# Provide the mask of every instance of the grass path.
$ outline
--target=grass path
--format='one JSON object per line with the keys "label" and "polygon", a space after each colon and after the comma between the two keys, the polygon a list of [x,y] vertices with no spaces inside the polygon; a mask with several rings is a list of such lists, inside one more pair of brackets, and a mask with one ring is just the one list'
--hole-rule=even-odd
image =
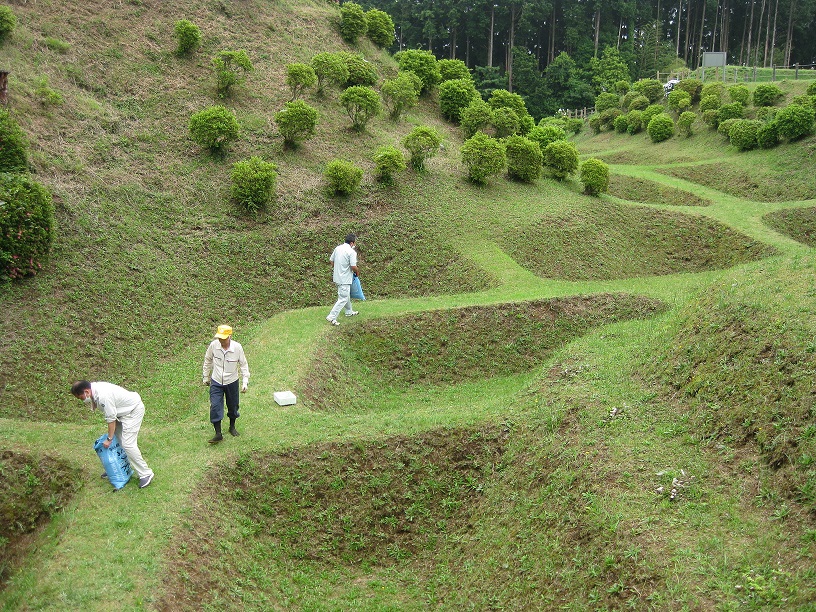
{"label": "grass path", "polygon": [[[63,515],[43,534],[26,568],[13,577],[0,599],[3,609],[104,609],[116,602],[119,609],[138,609],[150,605],[163,578],[162,554],[176,527],[185,520],[194,488],[211,466],[227,466],[239,450],[258,449],[274,451],[320,441],[408,434],[439,426],[458,426],[506,415],[510,397],[523,391],[534,377],[534,373],[471,383],[421,394],[410,394],[385,399],[380,409],[363,414],[310,412],[301,406],[277,407],[272,398],[273,391],[294,388],[308,367],[319,344],[334,330],[324,320],[329,306],[284,312],[245,332],[241,338],[249,353],[252,376],[249,391],[242,399],[241,437],[211,448],[205,441],[211,436],[205,389],[196,385],[204,346],[185,350],[152,385],[167,386],[156,404],[147,406],[147,418],[139,440],[145,456],[157,473],[151,488],[140,492],[133,483],[115,495],[98,476],[100,469],[90,445],[103,429],[101,422],[93,426],[0,420],[0,434],[7,446],[35,453],[53,452],[85,468],[87,482]],[[459,251],[497,280],[497,287],[481,293],[373,301],[360,305],[361,317],[343,324],[355,325],[362,320],[424,310],[621,290],[660,298],[676,307],[722,272],[636,278],[612,281],[570,282],[538,278],[507,256],[481,228],[459,238]],[[682,209],[689,214],[708,216],[777,248],[788,257],[802,254],[810,250],[765,226],[760,218],[768,212],[787,207],[816,205],[816,201],[770,204],[750,202],[655,172],[652,166],[613,166],[613,172],[654,181],[708,197],[715,205]],[[179,414],[168,407],[181,405],[186,418],[164,423],[151,414]],[[187,381],[168,386],[167,380]]]}

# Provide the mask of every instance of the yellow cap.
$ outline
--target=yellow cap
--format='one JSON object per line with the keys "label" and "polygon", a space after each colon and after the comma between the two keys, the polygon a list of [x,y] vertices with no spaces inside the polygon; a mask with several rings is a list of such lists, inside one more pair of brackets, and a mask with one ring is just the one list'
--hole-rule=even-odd
{"label": "yellow cap", "polygon": [[215,334],[215,338],[224,339],[228,338],[232,335],[233,331],[232,327],[227,325],[220,325],[217,330],[217,333]]}

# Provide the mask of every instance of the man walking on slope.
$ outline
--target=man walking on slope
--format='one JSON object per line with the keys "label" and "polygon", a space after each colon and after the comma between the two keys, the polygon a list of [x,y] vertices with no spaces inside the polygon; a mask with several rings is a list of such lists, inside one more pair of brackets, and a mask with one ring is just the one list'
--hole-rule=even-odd
{"label": "man walking on slope", "polygon": [[210,405],[210,418],[215,430],[215,436],[208,442],[215,445],[223,440],[221,425],[224,414],[224,404],[226,399],[227,412],[230,422],[229,431],[232,436],[239,436],[234,424],[239,416],[239,389],[238,385],[239,369],[243,379],[241,392],[246,392],[250,375],[247,361],[242,346],[231,338],[233,331],[229,325],[220,325],[214,338],[206,350],[203,366],[203,383],[209,387]]}
{"label": "man walking on slope", "polygon": [[357,265],[357,254],[355,250],[356,236],[348,233],[344,243],[337,246],[330,257],[330,263],[333,267],[333,280],[337,287],[338,299],[326,319],[333,325],[339,325],[337,318],[341,310],[345,309],[345,316],[353,316],[359,313],[352,309],[350,294],[351,286],[354,275],[359,275]]}

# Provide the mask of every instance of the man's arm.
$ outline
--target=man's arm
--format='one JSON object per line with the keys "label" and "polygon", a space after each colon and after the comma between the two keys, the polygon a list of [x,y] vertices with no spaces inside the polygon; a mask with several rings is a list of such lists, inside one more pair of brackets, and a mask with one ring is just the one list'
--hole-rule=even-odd
{"label": "man's arm", "polygon": [[116,426],[117,421],[115,420],[108,423],[108,430],[107,439],[103,443],[104,448],[108,448],[111,444],[115,434]]}
{"label": "man's arm", "polygon": [[202,376],[204,385],[209,384],[212,371],[213,352],[212,351],[212,342],[208,347],[206,351],[203,366]]}
{"label": "man's arm", "polygon": [[239,357],[239,364],[242,376],[242,387],[241,391],[244,392],[247,390],[248,382],[250,377],[250,373],[247,360],[244,351],[242,347]]}

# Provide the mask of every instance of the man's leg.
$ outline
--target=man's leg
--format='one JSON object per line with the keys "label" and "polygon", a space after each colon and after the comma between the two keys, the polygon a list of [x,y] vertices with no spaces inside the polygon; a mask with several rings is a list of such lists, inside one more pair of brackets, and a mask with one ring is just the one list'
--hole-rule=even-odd
{"label": "man's leg", "polygon": [[239,381],[237,380],[224,387],[225,399],[226,399],[227,413],[230,423],[229,431],[231,435],[235,436],[239,435],[235,427],[235,423],[239,415],[239,400],[240,396],[239,387]]}
{"label": "man's leg", "polygon": [[149,467],[144,459],[138,447],[137,438],[144,415],[145,409],[143,404],[140,404],[133,412],[130,416],[120,420],[117,426],[117,430],[121,425],[121,432],[117,431],[121,444],[140,480],[153,475],[153,471]]}
{"label": "man's leg", "polygon": [[338,298],[327,318],[330,321],[335,321],[341,310],[346,309],[347,312],[351,310],[350,290],[351,286],[350,284],[337,284]]}
{"label": "man's leg", "polygon": [[214,427],[215,431],[215,435],[209,442],[214,444],[222,440],[221,425],[224,414],[224,387],[212,381],[209,387],[210,401],[210,420]]}

